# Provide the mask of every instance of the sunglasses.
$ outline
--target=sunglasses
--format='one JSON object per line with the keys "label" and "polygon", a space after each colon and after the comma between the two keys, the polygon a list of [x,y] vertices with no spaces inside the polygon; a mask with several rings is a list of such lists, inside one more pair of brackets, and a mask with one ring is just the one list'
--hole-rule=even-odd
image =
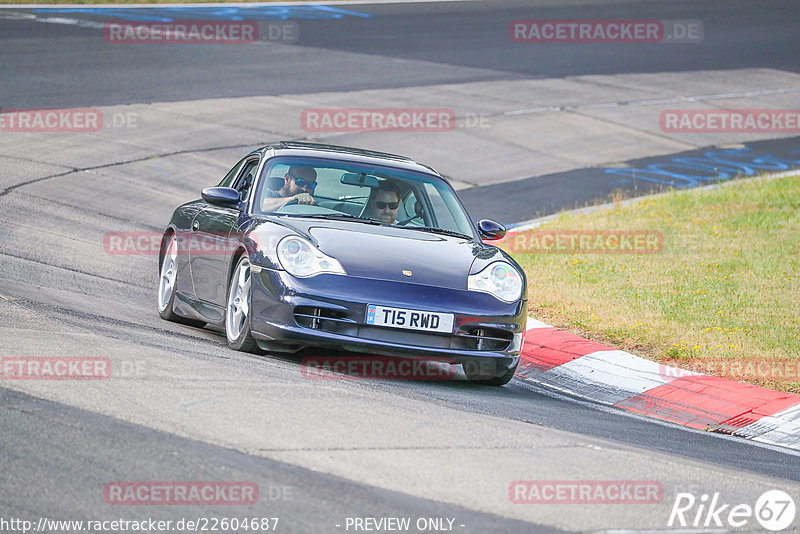
{"label": "sunglasses", "polygon": [[394,210],[398,208],[399,204],[399,202],[387,202],[375,201],[375,204],[377,208],[382,210],[383,209],[390,208],[388,209]]}
{"label": "sunglasses", "polygon": [[301,188],[307,188],[313,191],[317,185],[317,181],[311,181],[301,178],[295,177],[291,175],[289,176],[294,179],[296,185]]}

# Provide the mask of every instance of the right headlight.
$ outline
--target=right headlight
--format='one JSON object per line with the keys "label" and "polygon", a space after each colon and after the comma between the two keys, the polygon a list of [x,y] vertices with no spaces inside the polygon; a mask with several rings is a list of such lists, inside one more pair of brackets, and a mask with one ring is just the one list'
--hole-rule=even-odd
{"label": "right headlight", "polygon": [[282,267],[291,274],[298,277],[308,277],[323,273],[346,274],[340,263],[334,258],[323,253],[307,240],[297,236],[287,236],[280,241],[277,246],[277,255]]}
{"label": "right headlight", "polygon": [[468,276],[468,290],[479,291],[488,293],[505,302],[514,302],[520,298],[522,293],[523,281],[522,275],[509,263],[502,261],[497,261],[492,263],[479,272]]}

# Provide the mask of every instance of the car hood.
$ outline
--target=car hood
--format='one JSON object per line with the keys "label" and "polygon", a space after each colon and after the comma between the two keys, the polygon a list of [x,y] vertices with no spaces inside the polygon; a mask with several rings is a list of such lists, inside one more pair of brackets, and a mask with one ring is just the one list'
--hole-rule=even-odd
{"label": "car hood", "polygon": [[[371,225],[347,221],[311,221],[307,219],[284,220],[280,223],[311,239],[322,252],[337,259],[350,276],[374,279],[399,281],[457,289],[466,289],[467,277],[476,258],[485,255],[485,248],[471,239],[444,235],[403,228]],[[410,272],[410,276],[403,272]]]}

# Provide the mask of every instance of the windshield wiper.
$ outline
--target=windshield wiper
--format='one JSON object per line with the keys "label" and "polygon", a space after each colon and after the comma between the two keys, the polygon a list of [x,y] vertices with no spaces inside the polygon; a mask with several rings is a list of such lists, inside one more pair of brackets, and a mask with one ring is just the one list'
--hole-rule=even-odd
{"label": "windshield wiper", "polygon": [[450,236],[464,238],[472,240],[474,236],[470,236],[459,232],[436,227],[424,226],[420,227],[414,226],[404,226],[401,228],[406,228],[425,232],[434,233],[438,233]]}

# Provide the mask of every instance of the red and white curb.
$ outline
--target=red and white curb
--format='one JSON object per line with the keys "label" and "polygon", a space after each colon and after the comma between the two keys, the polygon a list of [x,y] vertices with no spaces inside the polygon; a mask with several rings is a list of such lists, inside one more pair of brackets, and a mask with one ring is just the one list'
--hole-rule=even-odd
{"label": "red and white curb", "polygon": [[774,445],[800,450],[800,395],[774,391],[753,385],[696,373],[656,363],[623,351],[594,342],[529,317],[526,335],[516,376],[536,382],[571,395],[618,408],[633,413],[643,415],[693,428],[730,434]]}

